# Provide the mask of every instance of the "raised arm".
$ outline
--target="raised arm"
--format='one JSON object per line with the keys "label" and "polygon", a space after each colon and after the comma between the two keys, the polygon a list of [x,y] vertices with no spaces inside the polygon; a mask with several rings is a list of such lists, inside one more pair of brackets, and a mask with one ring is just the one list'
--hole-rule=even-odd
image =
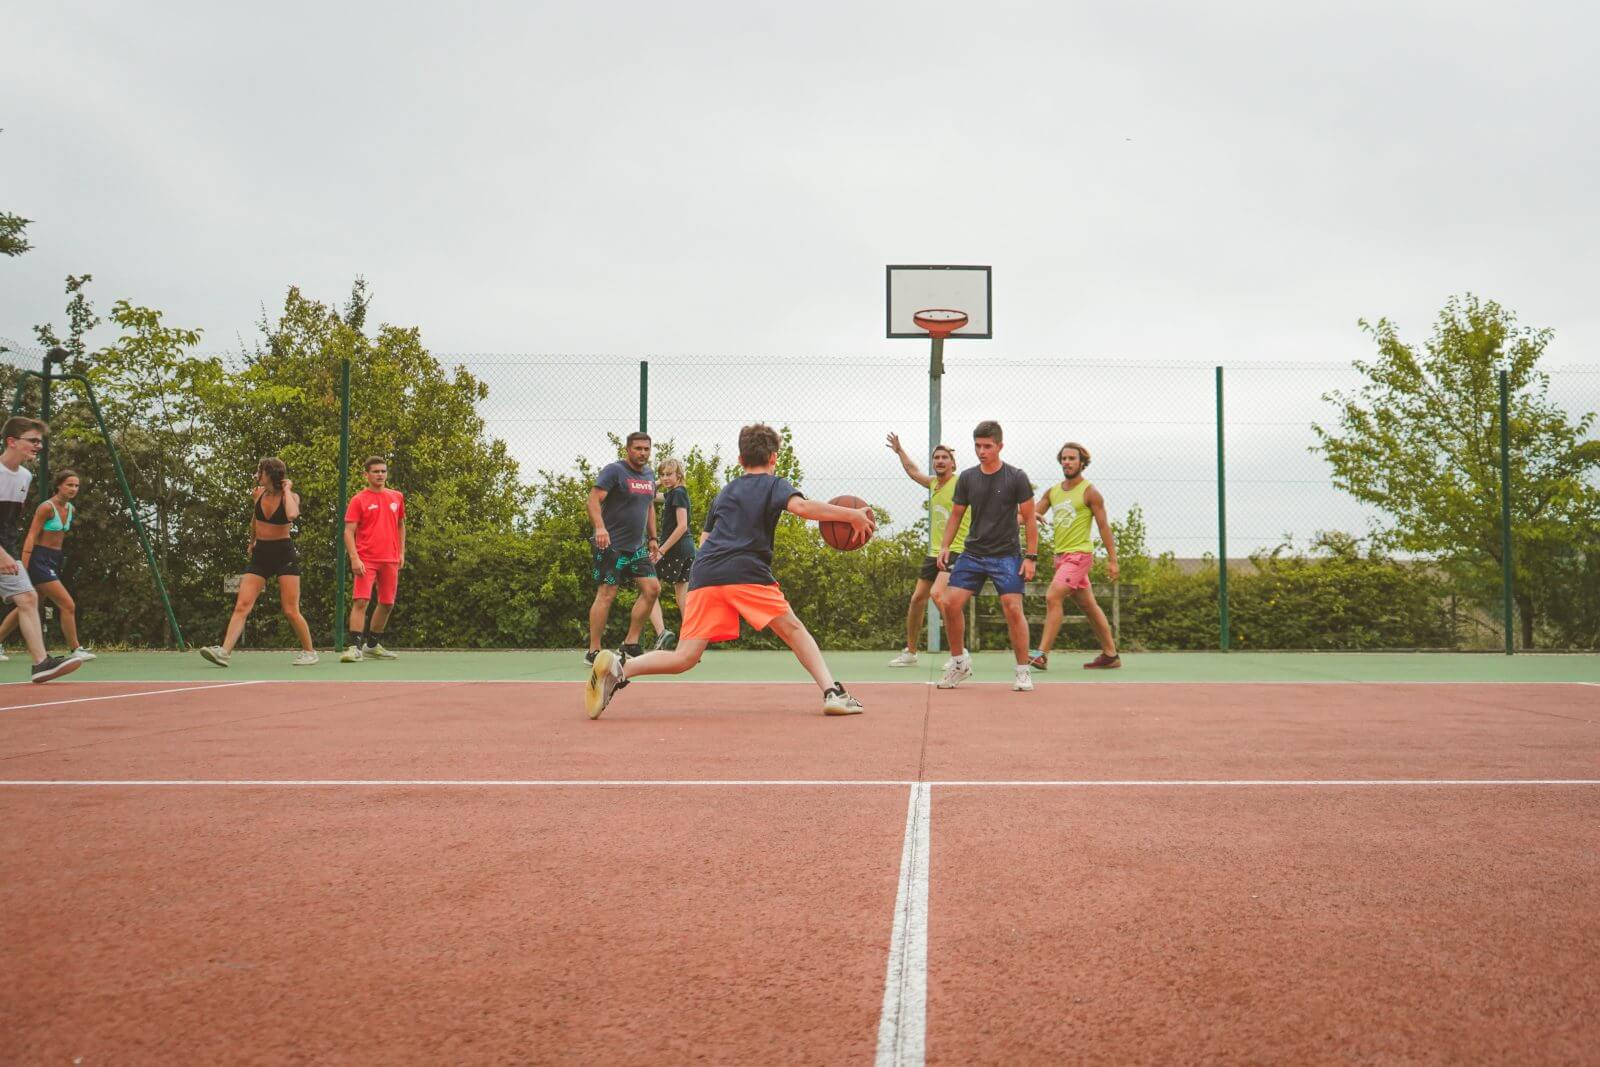
{"label": "raised arm", "polygon": [[300,497],[292,491],[293,481],[286,478],[283,483],[283,492],[285,504],[285,516],[292,523],[298,520],[300,513]]}
{"label": "raised arm", "polygon": [[932,478],[923,472],[905,451],[900,442],[897,433],[891,432],[887,435],[886,446],[896,453],[907,475],[923,487],[929,487],[932,483]]}
{"label": "raised arm", "polygon": [[1089,506],[1098,527],[1101,539],[1107,550],[1107,572],[1112,581],[1118,581],[1120,571],[1113,531],[1107,516],[1103,495],[1092,485],[1084,495],[1085,503]]}

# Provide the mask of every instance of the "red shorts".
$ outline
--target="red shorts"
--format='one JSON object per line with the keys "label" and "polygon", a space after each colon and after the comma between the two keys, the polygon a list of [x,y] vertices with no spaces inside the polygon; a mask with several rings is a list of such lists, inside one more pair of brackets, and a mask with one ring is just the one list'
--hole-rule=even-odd
{"label": "red shorts", "polygon": [[757,630],[764,629],[775,619],[792,610],[778,585],[735,584],[703,587],[688,591],[682,608],[683,618],[679,638],[716,642],[737,639],[740,634],[739,621],[741,617]]}
{"label": "red shorts", "polygon": [[1093,563],[1092,553],[1078,552],[1057,554],[1055,558],[1056,570],[1051,583],[1062,585],[1070,590],[1090,588],[1089,573]]}
{"label": "red shorts", "polygon": [[354,577],[353,600],[371,600],[374,583],[376,581],[379,604],[392,606],[395,602],[400,568],[398,562],[375,563],[367,562],[365,566],[365,573]]}

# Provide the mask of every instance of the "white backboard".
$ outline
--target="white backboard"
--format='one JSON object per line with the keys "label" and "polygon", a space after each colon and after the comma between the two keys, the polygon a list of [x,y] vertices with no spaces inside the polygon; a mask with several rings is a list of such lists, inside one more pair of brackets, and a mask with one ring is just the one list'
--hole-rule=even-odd
{"label": "white backboard", "polygon": [[929,334],[912,321],[918,311],[934,308],[949,308],[968,314],[968,324],[951,334],[951,338],[987,339],[992,337],[991,308],[991,267],[985,266],[936,265],[889,265],[886,270],[887,337],[892,338],[926,338]]}

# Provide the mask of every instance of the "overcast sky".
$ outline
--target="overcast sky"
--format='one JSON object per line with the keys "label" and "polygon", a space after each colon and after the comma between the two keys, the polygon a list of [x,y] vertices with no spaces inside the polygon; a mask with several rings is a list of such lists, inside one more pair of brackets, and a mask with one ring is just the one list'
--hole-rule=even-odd
{"label": "overcast sky", "polygon": [[1600,303],[1595,296],[1600,160],[1600,18],[1593,4],[1393,4],[749,3],[107,4],[0,2],[6,47],[0,74],[0,209],[31,217],[32,253],[0,263],[0,336],[31,343],[33,323],[61,317],[63,275],[90,271],[101,308],[122,297],[165,310],[170,323],[204,328],[208,348],[233,349],[291,283],[336,302],[359,273],[372,285],[378,319],[418,326],[436,352],[921,356],[923,345],[883,339],[883,265],[894,261],[993,264],[995,339],[965,343],[999,357],[1340,360],[1368,351],[1355,320],[1388,316],[1419,341],[1448,295],[1474,290],[1557,332],[1552,362],[1600,363]]}

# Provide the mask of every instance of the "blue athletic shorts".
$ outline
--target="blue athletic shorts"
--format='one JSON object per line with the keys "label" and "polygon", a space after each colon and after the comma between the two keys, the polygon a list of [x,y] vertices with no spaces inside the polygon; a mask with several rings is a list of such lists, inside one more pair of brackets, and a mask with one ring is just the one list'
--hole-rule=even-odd
{"label": "blue athletic shorts", "polygon": [[993,581],[997,594],[1023,594],[1025,583],[1020,571],[1022,560],[1021,556],[991,557],[980,557],[964,551],[951,568],[949,583],[952,587],[960,588],[975,594],[980,592],[986,579]]}
{"label": "blue athletic shorts", "polygon": [[28,568],[28,575],[32,583],[37,586],[61,580],[61,573],[64,563],[64,551],[36,544],[31,555]]}

